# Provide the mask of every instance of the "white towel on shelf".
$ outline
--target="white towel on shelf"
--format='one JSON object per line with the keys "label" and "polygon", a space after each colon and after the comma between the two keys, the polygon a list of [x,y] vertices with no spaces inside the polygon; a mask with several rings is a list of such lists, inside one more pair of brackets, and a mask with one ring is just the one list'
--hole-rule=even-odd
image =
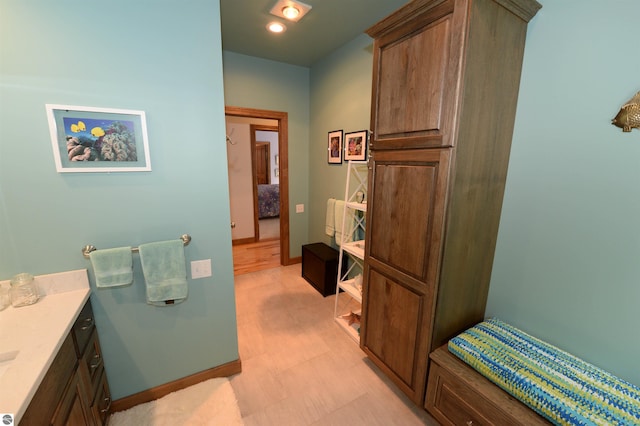
{"label": "white towel on shelf", "polygon": [[[346,215],[345,212],[345,201],[341,200],[335,200],[335,242],[339,247],[344,242],[349,242],[353,241],[353,211],[350,209],[346,209]],[[344,223],[344,236],[343,233],[343,221]]]}
{"label": "white towel on shelf", "polygon": [[334,236],[335,232],[335,204],[336,200],[333,198],[329,198],[327,202],[326,219],[325,233],[329,236]]}

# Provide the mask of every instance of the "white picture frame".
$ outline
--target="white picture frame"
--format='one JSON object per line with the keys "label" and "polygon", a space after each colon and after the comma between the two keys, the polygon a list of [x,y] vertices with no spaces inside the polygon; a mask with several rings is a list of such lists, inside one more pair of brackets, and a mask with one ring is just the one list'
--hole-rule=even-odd
{"label": "white picture frame", "polygon": [[130,172],[151,171],[145,111],[134,110],[51,104],[46,104],[47,115],[56,169],[58,173],[117,172]]}

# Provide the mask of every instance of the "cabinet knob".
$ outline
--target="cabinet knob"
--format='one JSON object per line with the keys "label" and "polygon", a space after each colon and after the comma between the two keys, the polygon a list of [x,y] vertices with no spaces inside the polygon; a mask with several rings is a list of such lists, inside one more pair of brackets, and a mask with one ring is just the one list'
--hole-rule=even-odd
{"label": "cabinet knob", "polygon": [[110,409],[112,401],[110,397],[105,397],[103,401],[107,403],[107,405],[105,408],[100,410],[101,413],[107,413]]}
{"label": "cabinet knob", "polygon": [[80,326],[81,331],[86,331],[92,327],[93,323],[93,319],[94,318],[90,317],[83,320],[82,321],[85,325],[84,324],[81,328]]}
{"label": "cabinet knob", "polygon": [[475,423],[471,420],[470,420],[466,422],[466,425],[469,426],[473,426],[474,424]]}
{"label": "cabinet knob", "polygon": [[100,355],[99,354],[95,354],[93,358],[95,362],[92,362],[89,366],[91,370],[92,371],[99,367],[101,365],[102,361],[102,359]]}

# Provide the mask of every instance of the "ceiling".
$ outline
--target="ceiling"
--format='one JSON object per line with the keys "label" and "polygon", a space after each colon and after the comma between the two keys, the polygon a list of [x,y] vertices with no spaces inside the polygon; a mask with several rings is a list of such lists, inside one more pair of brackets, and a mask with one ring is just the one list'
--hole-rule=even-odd
{"label": "ceiling", "polygon": [[[373,25],[407,3],[409,0],[300,0],[313,7],[299,22],[291,22],[268,13],[278,0],[220,0],[221,14],[222,40],[223,49],[242,54],[300,66],[309,67],[317,61],[352,40]],[[288,27],[284,33],[274,34],[267,32],[266,25],[272,21],[280,21]]]}

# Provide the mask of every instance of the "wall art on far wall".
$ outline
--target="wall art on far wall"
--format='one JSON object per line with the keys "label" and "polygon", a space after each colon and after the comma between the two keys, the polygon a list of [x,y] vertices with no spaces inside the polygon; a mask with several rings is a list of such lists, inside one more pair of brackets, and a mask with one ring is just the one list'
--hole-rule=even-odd
{"label": "wall art on far wall", "polygon": [[328,163],[333,164],[341,164],[342,162],[343,130],[335,130],[328,133]]}
{"label": "wall art on far wall", "polygon": [[362,131],[346,133],[345,136],[345,154],[344,156],[345,160],[363,161],[366,160],[366,149],[368,138],[368,131],[362,129]]}
{"label": "wall art on far wall", "polygon": [[46,108],[56,168],[59,173],[66,172],[116,172],[151,171],[146,122],[145,111],[47,104]]}

